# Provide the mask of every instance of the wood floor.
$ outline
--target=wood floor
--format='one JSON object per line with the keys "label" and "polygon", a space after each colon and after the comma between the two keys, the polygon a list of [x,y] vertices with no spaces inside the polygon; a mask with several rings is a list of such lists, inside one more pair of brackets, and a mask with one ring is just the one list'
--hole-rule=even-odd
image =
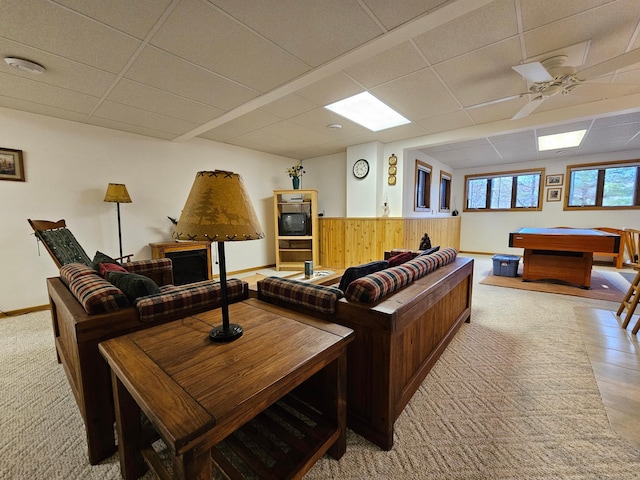
{"label": "wood floor", "polygon": [[622,322],[613,311],[583,308],[578,316],[578,321],[592,366],[611,425],[619,434],[640,448],[640,343],[636,335],[631,334],[632,327],[640,320],[637,309],[626,330],[621,329]]}

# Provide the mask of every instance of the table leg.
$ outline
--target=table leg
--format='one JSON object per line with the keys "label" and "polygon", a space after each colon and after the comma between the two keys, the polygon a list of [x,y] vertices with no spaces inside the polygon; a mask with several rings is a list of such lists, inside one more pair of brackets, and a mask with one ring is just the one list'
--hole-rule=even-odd
{"label": "table leg", "polygon": [[335,421],[338,427],[339,434],[338,438],[328,451],[331,456],[336,459],[340,459],[346,451],[346,384],[347,374],[346,365],[347,361],[345,352],[333,362],[324,369],[326,373],[325,382],[326,388],[325,393],[327,396],[325,398],[326,410],[328,417]]}
{"label": "table leg", "polygon": [[125,480],[135,480],[141,476],[146,472],[147,468],[143,458],[141,450],[142,446],[142,434],[140,409],[125,387],[120,381],[115,374],[112,373],[112,378],[118,438],[118,451],[120,463],[121,473]]}
{"label": "table leg", "polygon": [[173,458],[173,478],[181,480],[210,480],[213,478],[212,463],[209,450],[196,453],[191,451],[179,456]]}

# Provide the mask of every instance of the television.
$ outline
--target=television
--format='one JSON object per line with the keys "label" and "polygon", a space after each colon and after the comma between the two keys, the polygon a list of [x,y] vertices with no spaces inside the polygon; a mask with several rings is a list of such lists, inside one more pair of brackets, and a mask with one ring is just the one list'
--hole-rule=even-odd
{"label": "television", "polygon": [[289,213],[283,213],[281,214],[279,223],[281,236],[306,236],[308,231],[307,226],[307,215],[303,212],[293,212]]}

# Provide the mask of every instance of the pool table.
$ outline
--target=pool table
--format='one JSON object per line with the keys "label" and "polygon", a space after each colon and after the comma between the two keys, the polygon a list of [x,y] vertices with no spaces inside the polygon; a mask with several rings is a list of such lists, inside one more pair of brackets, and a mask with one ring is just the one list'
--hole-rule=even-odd
{"label": "pool table", "polygon": [[598,230],[570,228],[523,228],[509,235],[509,247],[524,248],[523,281],[544,280],[558,280],[579,286],[586,289],[590,288],[591,272],[594,252],[614,253],[619,251],[620,236]]}

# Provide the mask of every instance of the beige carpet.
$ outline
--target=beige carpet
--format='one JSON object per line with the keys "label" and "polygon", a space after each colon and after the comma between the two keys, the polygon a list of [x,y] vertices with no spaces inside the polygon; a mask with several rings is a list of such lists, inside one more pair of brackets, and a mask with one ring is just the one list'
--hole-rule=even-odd
{"label": "beige carpet", "polygon": [[584,289],[559,282],[547,281],[538,281],[524,282],[522,279],[522,266],[518,272],[518,277],[509,277],[493,275],[492,269],[485,271],[484,278],[481,282],[482,284],[512,288],[533,291],[576,296],[580,297],[604,300],[621,303],[628,288],[629,284],[622,276],[615,272],[593,270],[591,278],[591,289]]}
{"label": "beige carpet", "polygon": [[[478,272],[487,272],[490,263],[477,261],[471,324],[463,326],[396,423],[396,445],[386,453],[349,431],[347,452],[339,462],[324,456],[306,476],[306,480],[335,479],[399,480],[404,479],[637,479],[640,471],[640,451],[617,435],[610,427],[574,313],[574,308],[616,309],[612,302],[572,296],[530,292],[480,284]],[[93,467],[87,463],[82,423],[60,365],[56,363],[48,311],[0,320],[0,379],[3,387],[0,391],[0,479],[120,479],[116,455]]]}

